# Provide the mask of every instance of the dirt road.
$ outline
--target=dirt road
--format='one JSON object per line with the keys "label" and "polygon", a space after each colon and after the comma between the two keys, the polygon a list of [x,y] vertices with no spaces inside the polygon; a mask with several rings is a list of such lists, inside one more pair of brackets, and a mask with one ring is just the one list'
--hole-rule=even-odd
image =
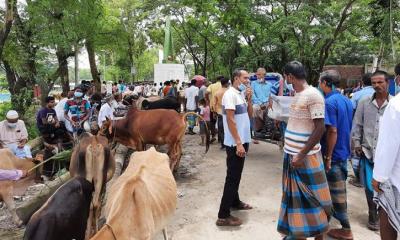
{"label": "dirt road", "polygon": [[[185,153],[181,162],[182,169],[187,173],[185,178],[177,178],[178,190],[180,194],[177,211],[168,228],[171,239],[176,240],[223,240],[227,239],[234,240],[274,240],[282,239],[276,229],[281,196],[281,188],[282,160],[280,151],[276,145],[264,143],[257,145],[251,145],[249,154],[246,160],[240,190],[241,199],[255,207],[253,210],[245,212],[234,212],[233,215],[240,217],[245,221],[241,227],[233,228],[219,228],[215,224],[226,172],[225,159],[225,151],[220,151],[217,145],[212,145],[208,154],[202,159],[203,148],[198,147],[198,136],[185,136]],[[368,211],[363,189],[354,187],[348,184],[348,198],[350,219],[356,240],[380,240],[378,233],[370,231],[366,227]],[[338,222],[333,220],[330,226],[338,226]]]}

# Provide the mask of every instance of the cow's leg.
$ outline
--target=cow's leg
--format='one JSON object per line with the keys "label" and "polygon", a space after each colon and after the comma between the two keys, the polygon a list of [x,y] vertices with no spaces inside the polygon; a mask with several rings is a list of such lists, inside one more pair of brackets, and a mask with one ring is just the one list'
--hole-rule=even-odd
{"label": "cow's leg", "polygon": [[92,235],[92,231],[93,221],[94,212],[93,201],[90,205],[90,209],[88,218],[87,223],[86,231],[85,236],[85,240],[86,240],[90,239]]}
{"label": "cow's leg", "polygon": [[176,172],[179,167],[182,153],[182,146],[181,142],[177,142],[179,143],[176,143],[176,163],[174,171],[175,170]]}
{"label": "cow's leg", "polygon": [[172,171],[176,172],[178,168],[178,163],[181,152],[180,154],[180,144],[176,143],[172,143],[174,144],[169,145],[169,148],[168,155],[170,159],[170,167]]}
{"label": "cow's leg", "polygon": [[162,230],[163,234],[164,240],[168,240],[167,227],[166,227]]}
{"label": "cow's leg", "polygon": [[1,195],[3,196],[3,200],[6,206],[10,212],[12,216],[13,221],[19,226],[21,226],[23,223],[18,216],[16,212],[15,205],[15,203],[13,199],[13,187],[11,181],[10,184],[8,186],[4,186],[1,190],[0,196]]}

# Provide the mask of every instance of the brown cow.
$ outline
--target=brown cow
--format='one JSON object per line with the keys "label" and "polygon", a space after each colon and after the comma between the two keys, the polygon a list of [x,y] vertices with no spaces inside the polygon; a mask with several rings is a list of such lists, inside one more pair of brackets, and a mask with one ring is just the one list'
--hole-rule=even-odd
{"label": "brown cow", "polygon": [[[115,182],[110,189],[105,209],[106,223],[100,230],[91,240],[124,240],[129,239],[144,240],[148,240],[153,238],[155,234],[165,227],[175,211],[177,202],[177,186],[169,167],[167,154],[157,152],[153,147],[148,150],[143,152],[135,152],[131,157],[130,162],[126,170]],[[166,234],[164,230],[164,238]]]}
{"label": "brown cow", "polygon": [[[15,169],[25,170],[27,171],[33,168],[38,163],[43,160],[43,154],[37,155],[36,159],[21,159],[17,157],[7,148],[3,149],[0,149],[0,154],[1,158],[0,161],[0,169],[8,170]],[[19,218],[16,212],[14,198],[13,200],[14,190],[14,181],[2,180],[4,181],[0,181],[0,200],[4,201],[4,202],[11,213],[14,222],[20,227],[23,223]]]}
{"label": "brown cow", "polygon": [[[178,167],[182,152],[182,139],[185,133],[186,127],[186,116],[193,114],[199,116],[193,113],[188,113],[181,115],[174,110],[160,109],[146,110],[144,111],[131,108],[128,112],[127,116],[123,119],[113,121],[109,120],[105,121],[100,132],[100,134],[106,135],[109,139],[120,143],[128,147],[141,151],[145,150],[146,144],[161,145],[167,144],[169,148],[168,153],[170,160],[170,169],[176,171]],[[206,153],[209,148],[209,134],[207,130]]]}
{"label": "brown cow", "polygon": [[115,162],[108,145],[108,141],[105,137],[99,136],[94,136],[88,133],[82,133],[79,144],[73,150],[69,169],[70,171],[71,177],[78,176],[83,177],[94,185],[94,190],[86,232],[86,239],[93,235],[92,232],[94,228],[94,234],[98,229],[98,220],[100,216],[101,208],[101,197],[104,192],[106,183],[113,176],[115,168]]}

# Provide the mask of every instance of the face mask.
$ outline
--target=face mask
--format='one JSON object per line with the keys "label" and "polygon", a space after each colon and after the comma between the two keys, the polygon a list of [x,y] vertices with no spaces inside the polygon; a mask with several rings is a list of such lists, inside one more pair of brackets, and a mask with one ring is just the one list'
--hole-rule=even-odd
{"label": "face mask", "polygon": [[241,92],[247,89],[246,88],[246,87],[242,82],[239,86],[239,91]]}
{"label": "face mask", "polygon": [[74,92],[74,96],[79,98],[80,97],[84,96],[83,95],[83,93],[81,92]]}
{"label": "face mask", "polygon": [[16,128],[17,124],[18,123],[11,123],[7,122],[8,127],[11,128]]}

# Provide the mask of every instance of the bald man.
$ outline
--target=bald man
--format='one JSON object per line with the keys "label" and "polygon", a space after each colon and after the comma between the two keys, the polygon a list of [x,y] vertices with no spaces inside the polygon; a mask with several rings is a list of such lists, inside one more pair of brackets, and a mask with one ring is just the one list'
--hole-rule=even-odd
{"label": "bald man", "polygon": [[[253,122],[252,127],[254,132],[257,132],[263,130],[264,125],[268,119],[266,115],[266,108],[268,104],[269,97],[271,92],[272,84],[265,80],[266,72],[265,68],[259,68],[256,73],[257,79],[251,83],[251,87],[253,91],[253,96],[252,100],[253,104]],[[268,133],[268,128],[267,131]]]}

